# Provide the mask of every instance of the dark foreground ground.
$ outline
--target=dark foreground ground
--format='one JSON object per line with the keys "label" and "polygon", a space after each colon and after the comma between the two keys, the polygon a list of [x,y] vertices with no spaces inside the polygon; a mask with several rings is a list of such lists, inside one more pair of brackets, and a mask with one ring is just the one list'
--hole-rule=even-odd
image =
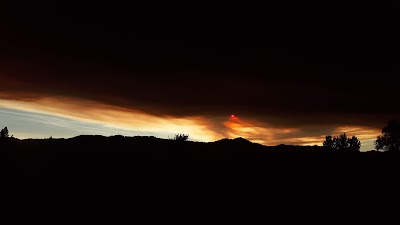
{"label": "dark foreground ground", "polygon": [[316,146],[265,146],[253,143],[241,138],[231,140],[227,139],[209,143],[189,142],[181,142],[150,137],[127,137],[80,136],[70,139],[35,139],[27,140],[9,139],[0,143],[1,151],[1,174],[3,186],[3,201],[10,201],[9,209],[24,207],[41,211],[49,218],[53,215],[58,215],[67,220],[81,214],[85,216],[91,215],[92,219],[109,220],[113,223],[120,218],[115,214],[127,215],[146,216],[148,221],[170,218],[177,214],[180,219],[188,217],[190,223],[215,215],[229,219],[239,218],[246,212],[254,215],[245,217],[244,223],[259,216],[276,217],[282,222],[293,220],[299,221],[303,218],[313,218],[324,224],[330,221],[336,221],[360,211],[358,218],[369,218],[368,210],[372,210],[376,215],[378,209],[397,209],[399,188],[400,154],[387,152],[339,152]]}

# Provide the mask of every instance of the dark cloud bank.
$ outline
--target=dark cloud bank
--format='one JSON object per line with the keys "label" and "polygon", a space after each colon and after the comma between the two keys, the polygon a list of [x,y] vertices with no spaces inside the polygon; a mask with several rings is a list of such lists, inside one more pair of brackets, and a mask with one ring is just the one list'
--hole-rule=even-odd
{"label": "dark cloud bank", "polygon": [[181,116],[201,115],[217,118],[234,113],[244,118],[265,122],[275,127],[360,125],[382,128],[387,120],[400,116],[398,100],[399,48],[397,29],[399,22],[395,6],[372,5],[347,2],[331,5],[313,2],[281,5],[239,6],[229,5],[159,5],[147,6],[139,5],[51,3],[9,3],[1,21],[0,86],[3,97],[33,99],[45,96],[71,96],[144,111],[151,114]]}

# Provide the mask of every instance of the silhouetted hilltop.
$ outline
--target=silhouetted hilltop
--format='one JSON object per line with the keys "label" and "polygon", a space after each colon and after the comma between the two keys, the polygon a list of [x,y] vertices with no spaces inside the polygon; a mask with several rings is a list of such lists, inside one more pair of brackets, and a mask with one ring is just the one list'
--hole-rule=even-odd
{"label": "silhouetted hilltop", "polygon": [[239,137],[234,139],[224,138],[216,141],[213,143],[234,143],[238,144],[239,143],[244,144],[248,144],[252,143],[252,142],[248,140],[241,137]]}

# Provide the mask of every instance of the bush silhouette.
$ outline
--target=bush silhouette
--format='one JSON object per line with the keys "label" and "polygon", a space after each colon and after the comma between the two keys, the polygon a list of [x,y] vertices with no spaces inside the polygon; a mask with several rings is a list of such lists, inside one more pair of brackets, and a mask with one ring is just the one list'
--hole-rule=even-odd
{"label": "bush silhouette", "polygon": [[189,137],[189,136],[188,134],[184,134],[178,133],[180,134],[176,134],[174,138],[174,140],[179,141],[187,141]]}
{"label": "bush silhouette", "polygon": [[375,149],[378,150],[389,151],[393,151],[400,150],[400,122],[396,120],[392,120],[387,123],[387,124],[382,130],[382,135],[379,135],[374,143],[375,143]]}

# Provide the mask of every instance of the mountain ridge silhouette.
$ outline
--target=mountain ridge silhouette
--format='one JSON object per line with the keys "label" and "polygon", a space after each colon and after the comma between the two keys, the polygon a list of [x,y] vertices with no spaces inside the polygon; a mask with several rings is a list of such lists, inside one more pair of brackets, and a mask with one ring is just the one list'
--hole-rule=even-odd
{"label": "mountain ridge silhouette", "polygon": [[[337,203],[359,199],[370,202],[382,198],[382,193],[374,191],[385,186],[385,194],[390,196],[391,190],[396,190],[396,177],[400,163],[400,154],[384,152],[345,152],[327,149],[321,146],[297,146],[289,145],[267,146],[251,142],[243,138],[224,139],[213,142],[178,141],[150,136],[142,136],[126,137],[119,135],[107,137],[99,135],[82,135],[71,138],[33,139],[21,139],[10,138],[6,141],[0,141],[1,157],[1,165],[0,176],[6,189],[4,198],[11,198],[10,203],[18,196],[28,199],[35,197],[33,202],[50,202],[48,206],[55,206],[66,209],[65,201],[87,212],[112,212],[130,209],[125,207],[126,203],[136,205],[140,208],[150,207],[148,213],[156,213],[165,212],[170,215],[175,212],[172,205],[178,204],[179,212],[191,212],[195,210],[213,209],[219,212],[222,208],[231,212],[239,211],[243,213],[245,209],[262,210],[251,203],[252,200],[275,207],[296,206],[296,210],[280,211],[284,214],[301,211],[307,213],[304,203],[313,204],[312,208],[320,211]],[[75,205],[83,200],[90,201],[87,205]],[[154,212],[156,206],[161,206]],[[220,205],[213,205],[220,201]]]}
{"label": "mountain ridge silhouette", "polygon": [[[171,139],[165,139],[152,136],[128,136],[116,135],[112,136],[94,135],[80,135],[70,138],[32,139],[25,139],[9,138],[9,140],[0,142],[2,154],[3,166],[11,168],[16,167],[20,169],[19,174],[37,174],[48,173],[55,166],[60,169],[61,165],[67,166],[73,163],[67,163],[68,159],[70,162],[79,161],[83,166],[86,159],[88,166],[96,158],[105,162],[112,159],[117,166],[123,164],[127,166],[136,161],[156,165],[172,162],[176,165],[180,164],[184,165],[197,166],[211,165],[216,166],[229,165],[234,169],[234,164],[240,165],[259,166],[287,164],[288,168],[294,167],[290,163],[299,164],[305,162],[318,165],[321,161],[329,162],[332,167],[336,167],[335,162],[340,163],[353,162],[355,167],[361,163],[366,163],[371,160],[376,162],[383,159],[390,161],[391,155],[396,155],[396,153],[379,152],[375,151],[363,152],[351,152],[334,150],[321,146],[309,146],[287,145],[283,144],[274,146],[270,146],[254,143],[242,137],[230,139],[226,138],[211,142],[186,141],[182,142]],[[105,167],[99,164],[98,168]]]}

